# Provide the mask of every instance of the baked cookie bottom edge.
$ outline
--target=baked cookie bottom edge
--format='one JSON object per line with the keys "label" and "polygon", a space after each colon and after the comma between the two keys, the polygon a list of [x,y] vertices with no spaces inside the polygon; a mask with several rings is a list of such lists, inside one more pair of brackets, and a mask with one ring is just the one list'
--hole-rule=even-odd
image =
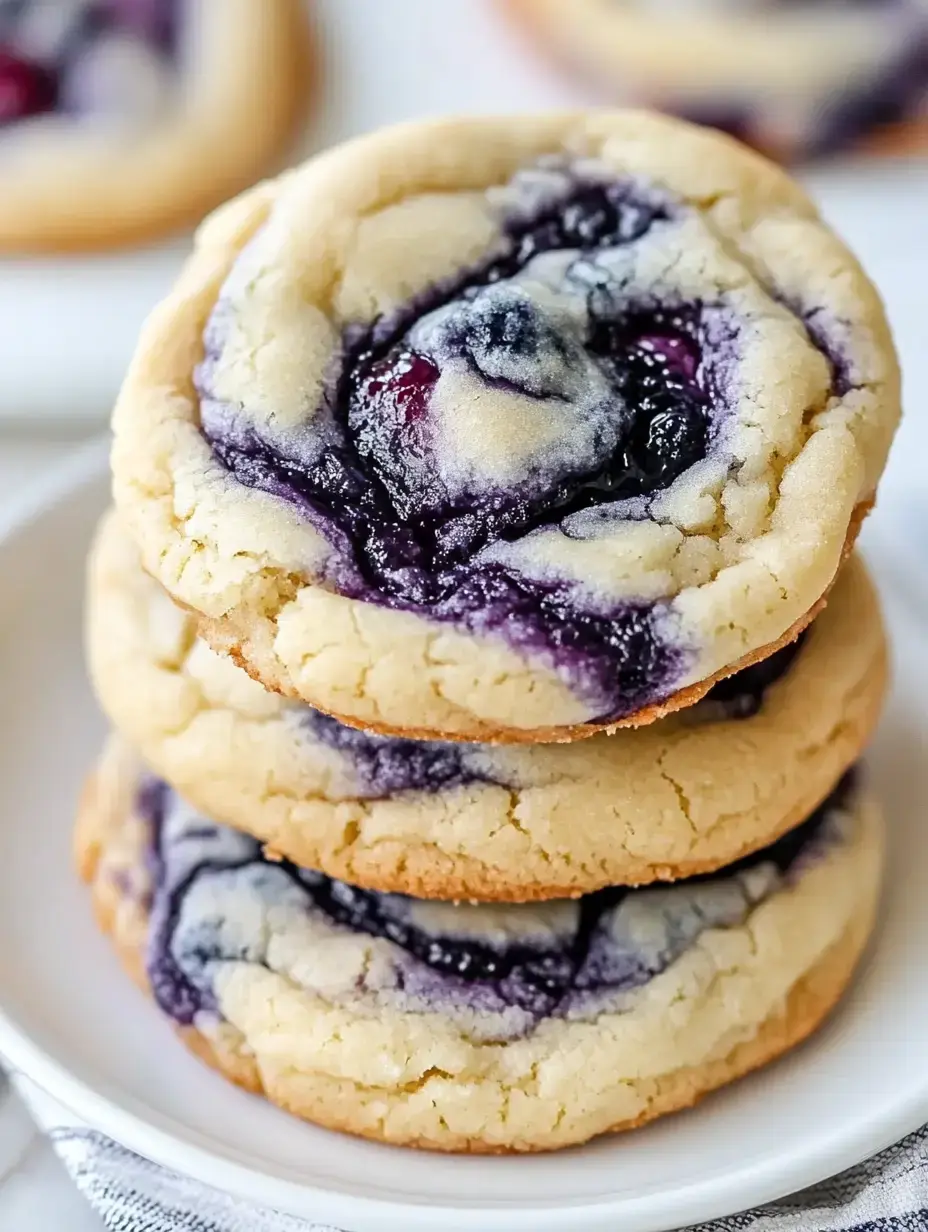
{"label": "baked cookie bottom edge", "polygon": [[[393,1099],[398,1103],[408,1097],[408,1090],[365,1087],[352,1081],[284,1065],[268,1066],[251,1050],[235,1027],[224,1023],[208,1035],[194,1027],[174,1026],[189,1050],[231,1082],[306,1121],[322,1127],[381,1142],[449,1153],[486,1154],[539,1153],[574,1146],[602,1133],[617,1133],[635,1128],[667,1114],[689,1108],[714,1091],[775,1060],[805,1040],[823,1023],[847,988],[874,927],[878,898],[878,878],[874,878],[874,893],[859,904],[852,920],[821,958],[794,983],[782,1003],[726,1055],[634,1083],[635,1094],[646,1103],[643,1111],[593,1134],[564,1141],[518,1138],[504,1144],[448,1131],[438,1137],[389,1132],[385,1127]],[[101,806],[97,776],[91,776],[82,799],[75,837],[75,854],[81,877],[90,884],[94,915],[101,930],[109,936],[128,975],[145,994],[151,995],[144,964],[148,922],[147,910],[127,896],[114,881],[96,876],[104,848],[98,817]],[[371,1105],[376,1105],[375,1127],[371,1127]]]}

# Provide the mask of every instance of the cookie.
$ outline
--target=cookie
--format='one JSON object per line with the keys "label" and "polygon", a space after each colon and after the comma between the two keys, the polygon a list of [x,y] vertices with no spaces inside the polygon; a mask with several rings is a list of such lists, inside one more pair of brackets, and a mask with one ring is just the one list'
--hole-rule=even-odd
{"label": "cookie", "polygon": [[614,101],[649,105],[721,128],[762,149],[788,159],[829,154],[842,149],[870,147],[876,139],[893,147],[916,139],[923,149],[928,137],[928,6],[924,0],[891,0],[873,5],[815,0],[749,0],[738,4],[727,0],[637,0],[502,0],[502,7],[559,60],[597,86]]}
{"label": "cookie", "polygon": [[859,755],[877,720],[886,684],[886,647],[876,598],[863,564],[854,557],[842,572],[827,607],[800,641],[716,686],[702,702],[649,727],[553,746],[489,746],[410,741],[357,731],[303,705],[268,693],[228,659],[215,653],[195,637],[195,624],[139,566],[137,551],[114,516],[107,517],[91,557],[87,645],[96,691],[109,718],[147,763],[199,809],[260,839],[282,857],[362,886],[431,898],[515,901],[579,895],[605,886],[683,877],[717,868],[778,837],[815,809]]}
{"label": "cookie", "polygon": [[411,123],[348,143],[232,204],[205,226],[175,293],[150,318],[114,413],[114,495],[148,570],[200,619],[200,634],[265,684],[359,727],[416,738],[552,742],[648,721],[699,698],[715,681],[792,639],[818,608],[874,494],[899,413],[899,373],[876,290],[788,175],[724,136],[657,115],[613,113]]}
{"label": "cookie", "polygon": [[814,1029],[842,992],[873,924],[882,863],[882,828],[877,805],[848,778],[813,816],[773,845],[724,872],[662,888],[605,890],[584,899],[502,907],[438,904],[366,891],[263,857],[255,840],[205,819],[157,780],[105,760],[85,797],[77,833],[79,867],[91,883],[98,917],[135,974],[197,1052],[233,1079],[312,1122],[385,1141],[451,1151],[537,1151],[569,1146],[605,1132],[628,1128],[683,1106],[783,1052]]}
{"label": "cookie", "polygon": [[276,160],[302,116],[310,77],[308,29],[299,0],[11,0],[0,0],[0,251],[98,249],[147,239],[201,219],[206,212],[253,182]]}

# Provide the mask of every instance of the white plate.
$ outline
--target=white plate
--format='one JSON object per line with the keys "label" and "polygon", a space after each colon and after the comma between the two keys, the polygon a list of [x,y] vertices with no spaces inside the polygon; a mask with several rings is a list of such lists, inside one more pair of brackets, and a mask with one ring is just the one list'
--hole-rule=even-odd
{"label": "white plate", "polygon": [[[928,1018],[928,981],[921,976],[928,941],[928,828],[924,816],[928,790],[924,698],[928,690],[928,657],[919,642],[918,616],[889,591],[887,605],[903,670],[869,764],[885,795],[892,820],[891,880],[879,936],[850,998],[824,1031],[790,1058],[706,1101],[700,1108],[634,1133],[550,1157],[481,1159],[442,1157],[371,1145],[307,1126],[228,1085],[188,1054],[152,1005],[125,980],[107,944],[92,925],[86,894],[71,872],[70,829],[76,795],[104,731],[82,669],[80,623],[83,558],[95,519],[108,499],[102,448],[96,447],[71,463],[0,536],[0,676],[6,721],[0,752],[0,997],[0,1051],[77,1115],[157,1161],[236,1194],[354,1232],[501,1230],[529,1232],[655,1232],[742,1209],[812,1183],[874,1152],[928,1119],[928,1071],[923,1028]],[[879,568],[877,528],[870,532],[871,556]]]}

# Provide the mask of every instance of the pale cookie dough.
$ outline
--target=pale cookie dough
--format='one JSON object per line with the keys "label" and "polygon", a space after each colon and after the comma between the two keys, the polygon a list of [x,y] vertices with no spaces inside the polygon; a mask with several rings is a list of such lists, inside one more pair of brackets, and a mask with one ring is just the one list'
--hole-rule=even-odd
{"label": "pale cookie dough", "polygon": [[89,657],[96,690],[109,719],[152,768],[206,814],[251,834],[296,863],[363,886],[433,898],[515,901],[577,895],[610,885],[642,883],[712,870],[770,842],[813,812],[861,752],[878,718],[886,683],[886,647],[877,600],[862,563],[854,557],[842,572],[827,606],[800,643],[722,683],[702,702],[647,728],[552,746],[488,746],[411,741],[365,733],[264,690],[240,669],[196,639],[195,624],[139,566],[137,551],[114,516],[106,517],[91,555],[87,628]]}
{"label": "pale cookie dough", "polygon": [[150,318],[114,413],[114,493],[148,570],[201,618],[200,633],[268,686],[354,724],[391,734],[491,741],[564,740],[650,720],[697,699],[713,681],[791,639],[816,611],[873,497],[899,414],[899,370],[875,288],[787,174],[721,135],[646,113],[609,112],[536,118],[453,120],[405,125],[348,143],[234,203],[208,222],[176,291]]}
{"label": "pale cookie dough", "polygon": [[614,102],[652,106],[721,128],[784,158],[810,157],[880,143],[891,147],[928,141],[928,8],[927,0],[879,0],[869,4],[846,0],[501,0],[501,5],[567,67],[589,80]]}
{"label": "pale cookie dough", "polygon": [[576,901],[502,907],[437,904],[365,891],[262,858],[256,841],[204,819],[157,780],[126,776],[105,760],[84,799],[76,840],[81,873],[92,883],[97,916],[136,975],[198,1053],[232,1078],[309,1121],[394,1143],[454,1151],[536,1151],[564,1147],[671,1112],[779,1054],[813,1030],[841,994],[872,927],[880,882],[883,837],[879,810],[871,799],[847,781],[823,809],[771,848],[716,876],[659,888],[607,891]]}
{"label": "pale cookie dough", "polygon": [[311,77],[309,33],[301,0],[0,0],[0,252],[99,249],[136,242],[200,220],[207,211],[251,184],[277,160],[303,116]]}

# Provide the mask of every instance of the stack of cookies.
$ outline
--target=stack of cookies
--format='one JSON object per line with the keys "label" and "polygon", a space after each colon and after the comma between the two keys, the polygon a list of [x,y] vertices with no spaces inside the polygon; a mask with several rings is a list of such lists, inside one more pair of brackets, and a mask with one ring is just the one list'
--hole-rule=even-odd
{"label": "stack of cookies", "polygon": [[609,113],[414,123],[352,142],[235,201],[206,223],[177,289],[149,320],[114,415],[114,509],[102,524],[90,563],[88,644],[97,693],[116,730],[83,797],[76,845],[100,920],[132,973],[197,1053],[235,1081],[312,1122],[391,1142],[458,1151],[547,1150],[669,1113],[789,1049],[820,1022],[844,990],[874,922],[881,872],[881,817],[855,766],[883,703],[887,653],[877,600],[852,544],[875,492],[899,413],[899,372],[879,298],[857,264],[788,175],[726,137],[648,113]]}

